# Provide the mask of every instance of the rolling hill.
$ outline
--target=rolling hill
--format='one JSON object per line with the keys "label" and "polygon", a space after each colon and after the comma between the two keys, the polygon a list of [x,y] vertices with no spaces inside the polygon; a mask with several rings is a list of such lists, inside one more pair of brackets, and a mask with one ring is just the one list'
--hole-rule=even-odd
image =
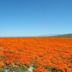
{"label": "rolling hill", "polygon": [[71,38],[72,36],[72,34],[62,34],[64,35],[60,35],[50,36],[53,37],[64,37]]}

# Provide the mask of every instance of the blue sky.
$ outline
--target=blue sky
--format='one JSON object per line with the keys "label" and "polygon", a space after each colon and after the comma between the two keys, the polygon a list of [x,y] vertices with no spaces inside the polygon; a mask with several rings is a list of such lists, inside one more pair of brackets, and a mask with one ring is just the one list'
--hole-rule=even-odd
{"label": "blue sky", "polygon": [[46,36],[50,35],[61,34],[72,33],[72,0],[0,0],[0,36],[9,36],[7,37],[12,36]]}

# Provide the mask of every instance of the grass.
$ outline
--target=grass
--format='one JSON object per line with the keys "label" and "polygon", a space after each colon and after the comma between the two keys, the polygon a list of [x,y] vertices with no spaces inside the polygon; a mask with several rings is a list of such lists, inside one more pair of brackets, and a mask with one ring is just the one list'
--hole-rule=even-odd
{"label": "grass", "polygon": [[[27,68],[24,67],[27,65],[21,65],[20,63],[19,67],[17,66],[13,66],[15,67],[8,65],[7,65],[2,68],[0,68],[0,72],[35,72],[33,71],[35,69],[34,66],[31,66]],[[49,72],[64,72],[62,70],[54,68],[47,66],[43,67]],[[29,68],[33,68],[33,70],[29,70],[31,69]]]}

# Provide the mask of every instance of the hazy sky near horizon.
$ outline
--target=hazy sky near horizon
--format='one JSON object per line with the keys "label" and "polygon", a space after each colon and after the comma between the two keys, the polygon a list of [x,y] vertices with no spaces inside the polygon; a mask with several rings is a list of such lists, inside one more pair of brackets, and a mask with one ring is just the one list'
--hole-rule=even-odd
{"label": "hazy sky near horizon", "polygon": [[44,36],[57,34],[61,34],[72,33],[72,0],[0,0],[0,36],[41,36],[39,35],[43,36],[42,35]]}

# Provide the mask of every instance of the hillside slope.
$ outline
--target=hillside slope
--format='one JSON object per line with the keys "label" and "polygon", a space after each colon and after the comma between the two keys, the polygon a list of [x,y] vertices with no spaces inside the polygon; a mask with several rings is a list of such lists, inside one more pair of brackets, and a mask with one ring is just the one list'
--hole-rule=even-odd
{"label": "hillside slope", "polygon": [[50,36],[53,37],[63,37],[72,38],[72,34],[62,34],[64,35],[60,35]]}

